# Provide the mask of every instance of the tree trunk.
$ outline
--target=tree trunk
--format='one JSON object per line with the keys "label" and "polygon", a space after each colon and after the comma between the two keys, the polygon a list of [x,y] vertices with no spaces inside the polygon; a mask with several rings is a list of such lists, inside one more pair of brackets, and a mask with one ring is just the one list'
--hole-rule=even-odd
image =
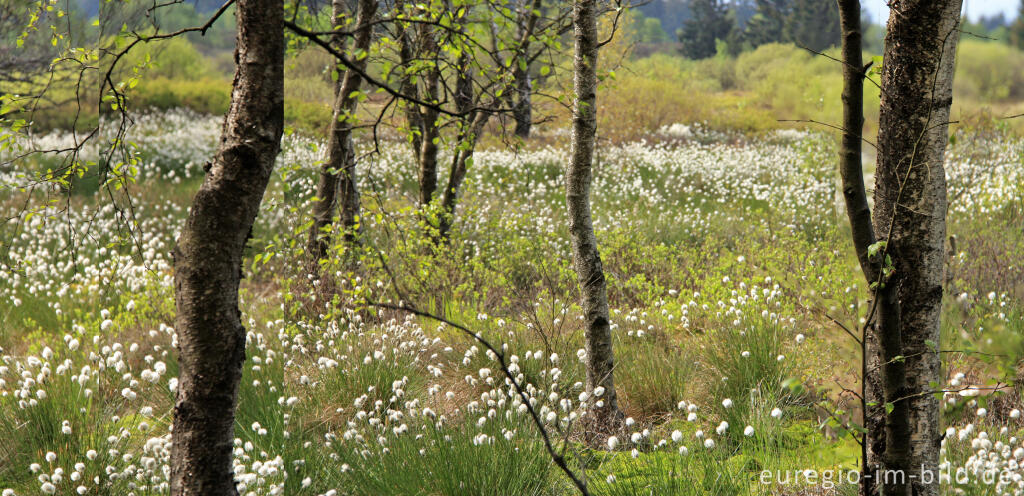
{"label": "tree trunk", "polygon": [[[869,247],[876,242],[863,177],[862,158],[863,102],[863,85],[866,68],[863,63],[862,51],[861,6],[859,0],[838,0],[842,38],[842,53],[844,88],[842,96],[844,114],[839,163],[842,188],[855,252],[868,285],[878,279],[878,266],[869,259]],[[877,474],[884,448],[885,413],[881,387],[880,353],[877,326],[873,324],[866,327],[862,337],[861,392],[862,411],[865,433],[862,437],[862,474]],[[877,480],[872,477],[861,479],[861,496],[878,496]]]}
{"label": "tree trunk", "polygon": [[442,206],[443,212],[439,224],[439,236],[442,240],[447,238],[455,216],[458,196],[467,171],[468,165],[473,156],[478,138],[481,134],[491,114],[485,110],[472,114],[471,121],[467,124],[469,128],[460,142],[464,144],[457,150],[453,160],[447,185],[442,195]]}
{"label": "tree trunk", "polygon": [[618,407],[613,378],[614,363],[605,278],[594,232],[590,206],[590,190],[592,179],[592,166],[596,134],[596,106],[598,39],[596,20],[596,0],[577,0],[574,5],[573,20],[575,31],[574,84],[575,100],[572,123],[571,153],[566,176],[566,191],[570,237],[573,249],[574,266],[578,276],[585,326],[586,376],[586,390],[593,396],[594,388],[604,387],[603,396],[592,400],[587,437],[594,441],[619,430],[622,414]]}
{"label": "tree trunk", "polygon": [[241,277],[243,252],[279,152],[283,126],[283,73],[284,39],[283,4],[278,0],[238,0],[236,68],[230,108],[225,119],[219,149],[194,200],[174,250],[176,318],[180,372],[174,415],[170,483],[172,496],[208,496],[237,495],[232,470],[235,407],[245,354],[246,332],[240,321],[238,290]]}
{"label": "tree trunk", "polygon": [[[447,185],[443,192],[441,201],[442,211],[438,228],[438,240],[447,240],[450,229],[454,221],[459,193],[478,140],[493,113],[501,104],[501,100],[496,98],[474,111],[473,106],[476,100],[473,84],[469,55],[466,51],[459,62],[460,71],[457,76],[456,93],[456,107],[458,112],[463,115],[461,123],[463,127],[459,134],[458,145],[452,164]],[[520,68],[520,60],[528,60],[528,52],[530,41],[538,21],[541,0],[533,0],[532,8],[520,15],[516,60],[512,62],[515,67]],[[511,84],[507,83],[502,92],[508,94],[514,93],[518,79],[518,68]],[[496,37],[496,31],[492,25],[492,37]]]}
{"label": "tree trunk", "polygon": [[523,69],[517,66],[514,72],[516,101],[512,112],[515,122],[514,134],[523,139],[529,138],[532,125],[532,110],[531,106],[532,84],[530,75],[528,69]]}
{"label": "tree trunk", "polygon": [[[460,120],[460,129],[455,152],[453,157],[447,184],[442,192],[441,201],[442,210],[438,225],[438,241],[446,240],[455,216],[458,193],[467,171],[467,167],[473,155],[478,138],[491,113],[484,111],[473,111],[475,96],[469,53],[465,51],[459,60],[455,97],[456,109],[462,116]],[[459,28],[465,31],[465,18]]]}
{"label": "tree trunk", "polygon": [[[419,198],[421,206],[426,207],[432,201],[437,188],[437,163],[439,147],[440,132],[437,121],[440,114],[436,108],[426,107],[421,111],[422,142],[419,151]],[[440,77],[439,68],[430,68],[425,78],[424,96],[428,103],[437,104],[439,99],[439,81]],[[432,39],[429,43],[433,45]]]}
{"label": "tree trunk", "polygon": [[343,239],[347,244],[351,245],[355,243],[361,226],[360,217],[360,196],[357,181],[355,147],[350,128],[348,135],[344,138],[346,142],[344,148],[346,152],[344,159],[342,173],[339,179],[339,202],[341,206],[340,217],[341,225],[344,230]]}
{"label": "tree trunk", "polygon": [[[400,90],[403,95],[418,96],[418,87],[415,81],[414,74],[408,70],[415,56],[413,42],[409,33],[409,29],[399,24],[397,28],[397,37],[399,44],[399,53],[401,65],[404,71],[400,83]],[[411,104],[407,104],[405,110],[414,156],[418,166],[422,147],[423,119],[418,106]],[[403,0],[396,0],[394,11],[400,14],[404,14],[405,4]]]}
{"label": "tree trunk", "polygon": [[[356,181],[354,145],[351,135],[355,118],[354,114],[358,101],[356,96],[363,79],[356,71],[347,70],[342,77],[337,91],[328,141],[328,159],[321,166],[316,196],[318,200],[313,206],[313,223],[310,228],[307,252],[313,261],[325,258],[330,242],[330,233],[325,231],[325,227],[330,226],[333,219],[337,193],[341,198],[341,223],[344,230],[344,239],[348,242],[354,241],[359,211],[359,196]],[[371,22],[377,7],[376,0],[360,0],[357,13],[355,39],[353,47],[354,62],[362,71],[366,68],[367,58],[357,56],[369,49],[372,33]],[[343,3],[336,0],[333,5],[334,26],[335,30],[343,29],[338,23],[342,15]]]}
{"label": "tree trunk", "polygon": [[514,134],[523,139],[529,138],[532,127],[532,82],[529,70],[531,58],[529,52],[531,42],[530,38],[535,30],[542,4],[542,0],[534,0],[521,6],[517,21],[519,45],[517,51],[518,60],[514,61],[515,68],[513,73],[514,87],[514,103],[512,112],[515,123]]}
{"label": "tree trunk", "polygon": [[[939,0],[932,2],[892,1],[884,55],[875,196],[875,235],[887,244],[882,255],[891,257],[894,272],[879,290],[880,305],[898,313],[896,323],[890,320],[894,315],[884,309],[880,316],[884,398],[892,410],[886,417],[886,445],[883,460],[884,471],[902,471],[906,478],[892,477],[883,483],[885,495],[938,495],[939,405],[930,383],[940,381],[940,359],[938,351],[946,232],[946,191],[944,161],[960,11],[961,0]],[[922,470],[930,470],[934,477],[930,484]]]}

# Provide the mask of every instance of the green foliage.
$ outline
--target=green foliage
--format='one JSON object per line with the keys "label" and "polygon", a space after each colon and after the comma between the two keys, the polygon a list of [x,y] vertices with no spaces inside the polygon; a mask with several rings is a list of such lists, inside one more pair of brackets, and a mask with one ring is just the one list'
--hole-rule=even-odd
{"label": "green foliage", "polygon": [[836,2],[816,0],[792,0],[784,28],[785,38],[777,41],[788,41],[816,51],[822,51],[839,45],[841,37],[838,6]]}
{"label": "green foliage", "polygon": [[211,63],[187,38],[181,37],[167,39],[138,44],[119,62],[118,67],[122,70],[136,66],[147,66],[143,74],[145,79],[165,79],[179,81],[197,81],[218,76]]}
{"label": "green foliage", "polygon": [[140,109],[149,109],[168,110],[176,108],[188,108],[198,112],[219,115],[227,112],[230,101],[230,83],[224,80],[216,79],[186,80],[175,80],[163,78],[147,78],[140,83],[130,97],[133,106]]}
{"label": "green foliage", "polygon": [[954,82],[957,93],[970,100],[993,103],[1024,100],[1024,74],[1015,69],[1024,63],[1024,52],[1004,44],[980,41],[967,38],[960,42],[958,61]]}
{"label": "green foliage", "polygon": [[789,0],[761,0],[757,2],[758,6],[756,13],[746,23],[744,34],[745,39],[755,48],[768,43],[777,43],[783,41],[786,18],[785,7]]}
{"label": "green foliage", "polygon": [[1024,2],[1021,2],[1016,18],[1009,27],[1009,33],[1008,42],[1013,46],[1021,50],[1024,50]]}
{"label": "green foliage", "polygon": [[322,103],[317,103],[298,100],[294,100],[286,99],[285,110],[285,122],[297,130],[313,134],[322,134],[327,132],[333,114],[330,106]]}
{"label": "green foliage", "polygon": [[756,494],[771,494],[771,487],[758,488],[750,483],[750,476],[747,472],[753,468],[749,463],[726,465],[728,459],[719,454],[699,448],[692,448],[692,452],[682,457],[673,451],[650,453],[635,459],[624,453],[616,455],[602,465],[602,470],[609,475],[602,480],[595,477],[593,493],[597,495],[618,496],[649,495],[694,496],[711,494],[729,496]]}
{"label": "green foliage", "polygon": [[791,401],[790,391],[783,387],[783,382],[795,372],[792,358],[784,359],[783,332],[779,324],[766,317],[754,319],[748,327],[723,329],[708,337],[715,345],[708,347],[709,352],[706,359],[714,372],[710,386],[715,398],[733,399],[733,406],[714,405],[715,411],[732,425],[737,426],[739,422],[749,416],[750,408],[761,401],[773,407],[785,405]]}
{"label": "green foliage", "polygon": [[643,23],[640,27],[640,40],[645,43],[663,43],[668,41],[668,35],[662,27],[660,19],[648,17],[643,19]]}

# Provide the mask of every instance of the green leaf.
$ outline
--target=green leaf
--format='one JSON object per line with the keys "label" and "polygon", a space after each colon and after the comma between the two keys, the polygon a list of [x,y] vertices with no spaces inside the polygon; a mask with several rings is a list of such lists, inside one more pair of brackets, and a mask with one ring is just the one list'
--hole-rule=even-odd
{"label": "green leaf", "polygon": [[879,241],[872,244],[868,247],[868,257],[875,257],[880,251],[884,251],[887,245],[887,241]]}

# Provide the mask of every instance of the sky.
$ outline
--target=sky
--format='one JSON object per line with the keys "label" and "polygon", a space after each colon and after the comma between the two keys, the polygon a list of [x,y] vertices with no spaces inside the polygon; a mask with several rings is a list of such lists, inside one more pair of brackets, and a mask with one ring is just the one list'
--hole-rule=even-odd
{"label": "sky", "polygon": [[[1011,19],[1015,18],[1020,4],[1020,0],[964,0],[966,11],[969,19],[975,21],[982,15],[987,16],[996,15],[1000,12],[1004,12],[1007,18]],[[886,5],[886,0],[862,0],[862,6],[868,11],[875,22],[884,21],[888,16],[888,8]]]}

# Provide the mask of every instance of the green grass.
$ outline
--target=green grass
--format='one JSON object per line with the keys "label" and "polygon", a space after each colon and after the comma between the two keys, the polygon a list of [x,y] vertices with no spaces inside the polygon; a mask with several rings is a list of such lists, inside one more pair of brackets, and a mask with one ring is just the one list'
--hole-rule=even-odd
{"label": "green grass", "polygon": [[[291,134],[250,242],[241,294],[248,346],[236,420],[236,471],[247,492],[298,494],[434,495],[573,494],[568,480],[552,463],[537,431],[479,343],[447,325],[365,306],[365,299],[402,301],[444,315],[505,348],[572,469],[585,474],[595,494],[798,494],[802,488],[759,484],[761,471],[856,468],[860,449],[847,430],[822,417],[822,408],[855,411],[836,384],[856,389],[856,359],[849,339],[829,317],[856,328],[867,298],[835,200],[832,144],[822,137],[708,135],[702,143],[604,148],[593,195],[598,240],[608,284],[616,357],[615,379],[622,408],[635,422],[614,451],[584,445],[575,413],[585,374],[577,353],[583,344],[576,276],[569,256],[561,173],[562,149],[484,150],[473,166],[449,244],[434,244],[424,215],[410,203],[414,193],[405,143],[384,142],[384,153],[365,164],[379,191],[364,183],[364,226],[360,247],[333,246],[319,285],[312,283],[302,253],[317,141]],[[0,334],[0,440],[0,487],[31,495],[60,467],[66,473],[59,491],[72,491],[68,474],[80,462],[84,478],[101,477],[100,494],[124,494],[136,483],[136,494],[160,494],[177,367],[173,343],[174,303],[168,254],[199,178],[183,172],[200,164],[194,154],[168,152],[167,139],[207,150],[220,121],[168,114],[137,141],[144,170],[131,192],[145,222],[142,254],[121,243],[114,212],[94,209],[102,200],[83,193],[72,198],[71,218],[83,233],[74,270],[59,238],[67,220],[59,210],[29,221],[17,236],[8,224],[2,233],[12,268],[0,282],[0,296],[22,300],[6,308]],[[950,262],[951,290],[945,301],[943,348],[965,351],[943,354],[947,371],[966,373],[974,384],[1014,378],[1023,353],[1020,210],[1014,187],[992,181],[951,209],[950,228],[962,253]],[[1001,129],[959,135],[949,154],[957,160],[1012,178],[1021,142]],[[1008,417],[1017,393],[1007,392],[946,409],[946,422],[963,428],[983,405],[992,411],[981,426],[1005,440],[1022,426]],[[973,436],[947,450],[954,464],[965,463]],[[22,197],[12,191],[4,212],[18,208]],[[21,408],[21,389],[39,405]],[[89,365],[85,387],[71,380]],[[964,177],[957,168],[950,183],[959,186]],[[716,442],[706,449],[696,431]],[[149,381],[159,361],[165,373]],[[64,292],[60,283],[79,273]],[[64,334],[81,346],[69,349]]]}

